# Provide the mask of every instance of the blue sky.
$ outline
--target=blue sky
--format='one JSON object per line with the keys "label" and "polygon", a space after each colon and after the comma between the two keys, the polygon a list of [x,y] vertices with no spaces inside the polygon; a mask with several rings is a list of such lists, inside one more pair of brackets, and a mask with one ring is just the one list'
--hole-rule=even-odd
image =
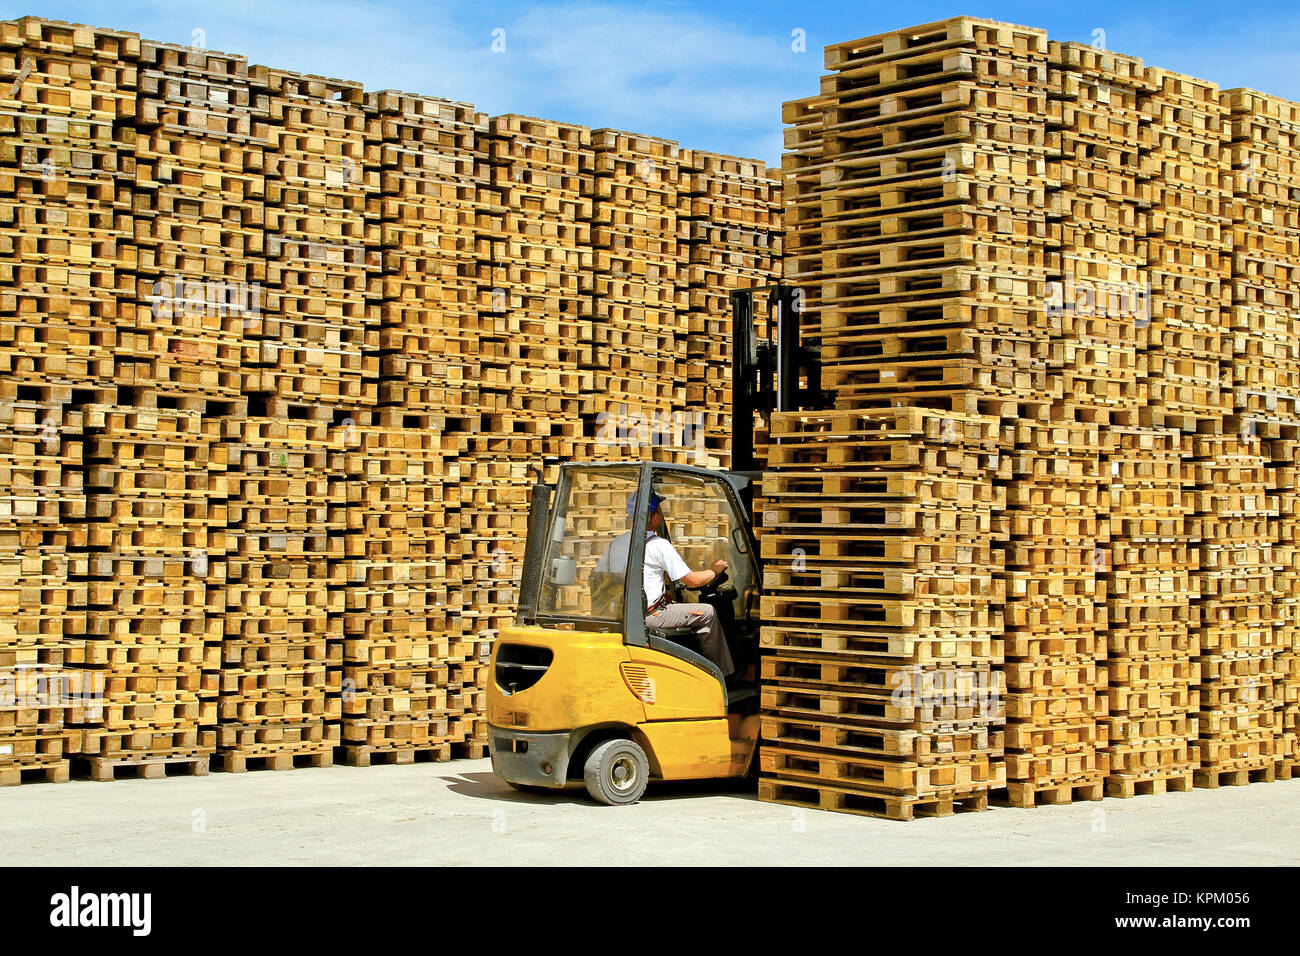
{"label": "blue sky", "polygon": [[[1100,29],[1107,47],[1157,65],[1211,79],[1225,87],[1247,86],[1300,100],[1300,5],[1280,2],[1095,2],[1090,4],[988,3],[960,8],[947,3],[805,2],[636,3],[619,0],[583,0],[550,4],[364,0],[117,0],[111,3],[41,0],[20,4],[0,0],[4,18],[29,14],[136,31],[151,39],[188,44],[201,35],[207,47],[242,54],[254,62],[357,80],[374,89],[390,88],[466,100],[489,113],[517,112],[597,126],[610,126],[678,139],[683,145],[751,156],[778,164],[781,147],[780,103],[816,92],[826,44],[964,14],[1044,27],[1054,39],[1091,42]],[[794,30],[804,30],[806,52],[793,50]]]}

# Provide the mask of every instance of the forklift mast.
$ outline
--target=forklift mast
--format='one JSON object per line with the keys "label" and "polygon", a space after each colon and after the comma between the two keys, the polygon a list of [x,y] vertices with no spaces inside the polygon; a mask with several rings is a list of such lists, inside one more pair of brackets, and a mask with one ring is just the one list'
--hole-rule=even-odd
{"label": "forklift mast", "polygon": [[[819,341],[804,338],[801,329],[802,293],[792,286],[779,284],[733,291],[730,296],[732,315],[732,467],[721,474],[731,486],[751,522],[753,486],[761,471],[755,452],[755,415],[769,421],[773,412],[825,406],[825,395],[821,388]],[[528,530],[523,561],[517,621],[531,623],[537,611],[544,574],[545,537],[555,488],[545,482],[541,467],[536,467],[536,479],[530,493]],[[764,335],[760,338],[754,317],[761,307],[767,319]]]}
{"label": "forklift mast", "polygon": [[[758,472],[759,464],[755,454],[754,429],[755,413],[766,419],[774,412],[821,406],[825,400],[821,387],[819,341],[804,338],[801,320],[803,293],[791,285],[777,284],[732,291],[730,295],[732,315],[732,472]],[[755,315],[761,304],[767,315],[766,334],[759,338]]]}

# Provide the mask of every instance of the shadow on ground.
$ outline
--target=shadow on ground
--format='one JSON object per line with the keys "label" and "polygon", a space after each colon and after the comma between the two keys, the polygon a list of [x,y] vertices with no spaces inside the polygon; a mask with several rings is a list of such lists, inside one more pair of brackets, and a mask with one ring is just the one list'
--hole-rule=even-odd
{"label": "shadow on ground", "polygon": [[[450,792],[469,797],[519,804],[528,803],[545,804],[568,803],[595,805],[581,782],[571,783],[563,790],[540,789],[535,791],[515,790],[491,772],[470,772],[456,775],[447,775],[439,778],[448,782]],[[656,802],[703,796],[725,796],[757,801],[752,783],[737,779],[651,782],[642,802]]]}

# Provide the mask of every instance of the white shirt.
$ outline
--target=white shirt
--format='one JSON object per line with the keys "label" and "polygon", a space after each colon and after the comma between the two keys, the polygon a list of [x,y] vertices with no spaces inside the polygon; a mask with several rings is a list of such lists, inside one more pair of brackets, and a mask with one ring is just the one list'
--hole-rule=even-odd
{"label": "white shirt", "polygon": [[[679,581],[692,570],[667,540],[656,535],[646,542],[643,566],[643,586],[648,608],[666,592],[665,575],[674,582]],[[631,541],[631,531],[617,537],[597,563],[594,570],[598,572],[619,573],[625,570]]]}

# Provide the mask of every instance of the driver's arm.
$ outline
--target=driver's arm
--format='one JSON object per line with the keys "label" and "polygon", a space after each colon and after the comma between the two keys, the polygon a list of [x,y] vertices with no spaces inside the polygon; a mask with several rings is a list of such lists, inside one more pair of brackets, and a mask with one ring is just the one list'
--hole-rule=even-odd
{"label": "driver's arm", "polygon": [[709,570],[697,571],[690,571],[679,580],[685,587],[695,590],[708,585],[718,578],[728,568],[727,561],[719,560],[714,562]]}
{"label": "driver's arm", "polygon": [[690,589],[694,590],[707,586],[717,579],[728,567],[727,562],[723,560],[715,561],[709,570],[694,571],[690,569],[673,547],[669,543],[668,550],[672,552],[669,558],[669,576],[676,582]]}

